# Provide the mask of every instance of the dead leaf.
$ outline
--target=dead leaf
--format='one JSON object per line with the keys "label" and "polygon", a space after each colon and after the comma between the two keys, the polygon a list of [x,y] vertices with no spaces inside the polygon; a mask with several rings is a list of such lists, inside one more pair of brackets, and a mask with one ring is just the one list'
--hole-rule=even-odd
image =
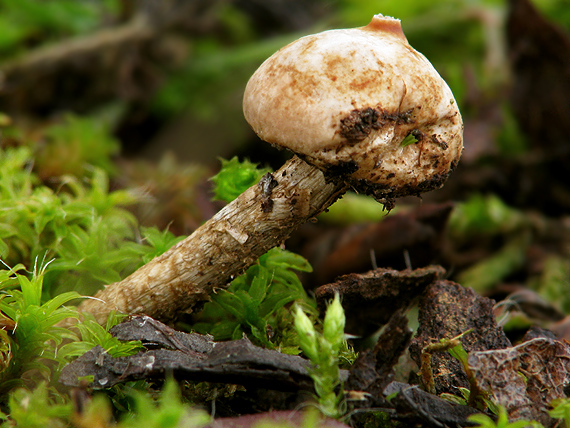
{"label": "dead leaf", "polygon": [[468,363],[474,374],[479,387],[489,392],[497,403],[505,407],[511,419],[519,419],[536,420],[548,427],[553,425],[553,421],[547,413],[553,400],[567,398],[566,392],[570,382],[570,344],[549,338],[542,337],[530,340],[519,345],[505,349],[474,352],[469,353]]}

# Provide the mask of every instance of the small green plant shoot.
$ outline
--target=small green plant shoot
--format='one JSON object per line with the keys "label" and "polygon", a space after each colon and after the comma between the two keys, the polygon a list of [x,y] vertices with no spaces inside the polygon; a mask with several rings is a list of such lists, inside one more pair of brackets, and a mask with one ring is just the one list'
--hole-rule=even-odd
{"label": "small green plant shoot", "polygon": [[488,416],[483,414],[476,414],[469,417],[468,420],[474,423],[476,423],[478,428],[529,428],[527,427],[536,428],[543,428],[543,425],[535,421],[520,420],[509,422],[507,412],[504,407],[499,407],[499,410],[497,420],[495,421]]}
{"label": "small green plant shoot", "polygon": [[212,297],[212,302],[205,304],[199,323],[192,325],[197,332],[213,334],[216,340],[239,339],[246,333],[254,343],[271,349],[278,348],[283,352],[295,352],[296,347],[291,329],[283,328],[283,324],[293,325],[287,305],[295,301],[308,303],[308,298],[295,271],[311,272],[311,266],[302,256],[275,247],[259,258],[258,262],[247,270],[245,274],[235,279],[227,290],[218,290]]}
{"label": "small green plant shoot", "polygon": [[318,334],[312,321],[298,305],[295,309],[295,327],[297,331],[300,348],[312,363],[311,376],[314,382],[319,409],[325,415],[336,418],[341,418],[345,414],[344,395],[340,385],[339,368],[339,354],[344,343],[345,314],[341,304],[339,295],[337,294],[327,309],[323,323],[323,332]]}

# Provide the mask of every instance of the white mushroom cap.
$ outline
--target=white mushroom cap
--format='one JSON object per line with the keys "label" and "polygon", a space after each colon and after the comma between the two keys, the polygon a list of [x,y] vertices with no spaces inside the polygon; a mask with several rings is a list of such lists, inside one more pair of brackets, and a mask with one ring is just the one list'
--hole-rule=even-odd
{"label": "white mushroom cap", "polygon": [[[419,193],[440,187],[459,160],[462,150],[462,120],[451,90],[426,58],[409,45],[397,19],[375,15],[368,26],[352,29],[332,30],[304,37],[284,47],[264,62],[250,79],[245,90],[243,107],[245,118],[260,138],[275,145],[287,148],[332,175],[343,174],[342,178],[358,190],[373,194],[377,199],[388,203],[396,196]],[[418,143],[406,145],[412,135]]]}

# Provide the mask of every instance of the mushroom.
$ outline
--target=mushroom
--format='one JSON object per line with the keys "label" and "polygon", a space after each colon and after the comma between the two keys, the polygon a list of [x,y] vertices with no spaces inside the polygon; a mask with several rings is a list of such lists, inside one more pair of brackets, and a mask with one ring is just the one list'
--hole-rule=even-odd
{"label": "mushroom", "polygon": [[284,47],[264,62],[249,80],[244,95],[244,116],[260,138],[274,145],[288,149],[297,154],[275,173],[266,175],[258,185],[251,187],[188,237],[120,282],[109,285],[92,299],[83,302],[80,309],[94,314],[103,323],[111,310],[129,314],[144,314],[167,321],[203,302],[216,287],[225,287],[270,248],[282,244],[295,228],[322,212],[349,189],[369,194],[390,209],[396,197],[418,194],[441,187],[457,163],[462,151],[462,120],[452,92],[427,59],[408,44],[398,19],[376,15],[367,26],[353,29],[332,30],[304,37]]}
{"label": "mushroom", "polygon": [[327,31],[302,38],[285,47],[265,61],[248,82],[244,97],[244,116],[259,137],[275,145],[289,149],[330,176],[340,178],[357,191],[369,194],[390,207],[395,197],[421,193],[442,186],[459,159],[462,149],[462,120],[451,90],[426,58],[409,45],[397,19],[376,15],[366,27]]}

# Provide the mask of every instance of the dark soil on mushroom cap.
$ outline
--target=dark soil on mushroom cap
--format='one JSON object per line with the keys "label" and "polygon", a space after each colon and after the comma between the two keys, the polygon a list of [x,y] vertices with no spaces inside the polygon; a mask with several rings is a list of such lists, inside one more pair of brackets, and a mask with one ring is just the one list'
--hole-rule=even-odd
{"label": "dark soil on mushroom cap", "polygon": [[428,179],[417,184],[405,184],[401,186],[391,186],[387,184],[379,183],[372,183],[364,179],[351,180],[350,178],[346,179],[347,183],[358,192],[367,194],[372,196],[381,203],[385,205],[386,209],[392,209],[395,198],[406,196],[418,196],[422,193],[438,189],[446,182],[453,169],[453,165],[448,171],[433,175]]}
{"label": "dark soil on mushroom cap", "polygon": [[359,109],[354,109],[346,116],[340,120],[340,135],[350,144],[355,144],[367,138],[373,130],[377,130],[385,126],[386,122],[407,123],[411,123],[411,111],[401,112],[395,112],[391,113],[379,108],[366,107]]}

